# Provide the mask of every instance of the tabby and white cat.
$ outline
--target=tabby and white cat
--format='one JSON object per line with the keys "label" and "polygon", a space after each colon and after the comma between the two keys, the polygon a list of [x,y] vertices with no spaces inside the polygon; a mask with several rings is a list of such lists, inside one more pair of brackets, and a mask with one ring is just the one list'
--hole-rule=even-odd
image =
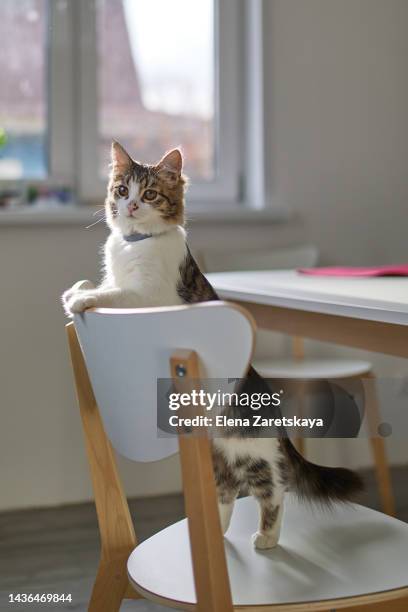
{"label": "tabby and white cat", "polygon": [[[105,206],[107,223],[111,230],[104,249],[105,277],[100,287],[94,287],[90,281],[81,281],[65,292],[61,298],[67,315],[81,312],[90,307],[149,307],[217,300],[218,296],[199,269],[187,246],[184,225],[184,199],[186,180],[182,172],[182,155],[178,149],[171,150],[155,166],[135,162],[117,142],[112,145],[112,167]],[[213,440],[213,459],[223,533],[228,529],[235,499],[242,490],[255,496],[260,506],[260,520],[258,530],[254,536],[254,545],[260,549],[271,548],[278,543],[285,490],[292,488],[303,498],[329,503],[336,500],[347,501],[361,489],[361,480],[353,472],[340,468],[327,468],[310,463],[298,453],[287,437],[271,438],[252,437],[251,431],[238,431]],[[269,392],[266,382],[251,367],[244,382],[248,391]]]}

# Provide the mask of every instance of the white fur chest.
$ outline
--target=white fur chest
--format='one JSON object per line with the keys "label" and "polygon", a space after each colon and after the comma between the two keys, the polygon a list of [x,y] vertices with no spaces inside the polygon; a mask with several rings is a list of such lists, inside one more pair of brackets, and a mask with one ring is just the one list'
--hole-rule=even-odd
{"label": "white fur chest", "polygon": [[144,301],[151,306],[172,305],[182,304],[177,292],[177,287],[180,277],[180,266],[186,255],[186,238],[184,229],[179,226],[165,233],[137,242],[128,242],[124,240],[120,233],[113,232],[109,237],[105,246],[105,284],[111,287],[135,291],[144,297]]}

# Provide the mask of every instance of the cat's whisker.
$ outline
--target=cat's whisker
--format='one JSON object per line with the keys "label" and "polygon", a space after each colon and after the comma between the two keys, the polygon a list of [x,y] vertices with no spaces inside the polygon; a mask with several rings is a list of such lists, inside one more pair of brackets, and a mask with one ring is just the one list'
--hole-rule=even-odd
{"label": "cat's whisker", "polygon": [[102,221],[105,221],[106,217],[104,216],[102,217],[93,223],[85,227],[87,228],[84,229],[89,229],[98,223]]}

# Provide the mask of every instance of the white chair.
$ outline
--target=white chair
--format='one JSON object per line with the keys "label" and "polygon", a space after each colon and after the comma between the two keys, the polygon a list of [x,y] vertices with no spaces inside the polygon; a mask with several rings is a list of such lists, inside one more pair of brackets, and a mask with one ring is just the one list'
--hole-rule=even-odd
{"label": "white chair", "polygon": [[235,609],[249,612],[330,610],[334,607],[381,612],[406,610],[408,605],[407,568],[408,526],[400,521],[357,505],[335,506],[331,513],[301,505],[289,494],[286,499],[281,540],[276,549],[262,552],[253,549],[250,538],[257,521],[255,504],[248,497],[238,500],[224,546],[219,519],[208,437],[201,435],[182,434],[178,435],[187,518],[171,526],[138,545],[125,496],[120,481],[111,444],[122,455],[136,461],[150,461],[169,456],[177,450],[177,439],[157,436],[157,377],[171,378],[176,387],[186,389],[199,377],[242,377],[252,356],[253,342],[253,322],[244,310],[234,305],[217,302],[190,306],[133,310],[90,310],[67,326],[69,344],[93,485],[101,540],[101,559],[89,606],[90,612],[118,612],[123,598],[138,599],[143,597],[174,608],[210,612],[231,612]]}
{"label": "white chair", "polygon": [[[288,379],[300,381],[309,381],[327,379],[370,378],[374,387],[374,375],[372,365],[369,361],[351,359],[327,358],[314,359],[305,356],[303,338],[296,337],[292,338],[292,360],[271,359],[267,357],[255,359],[253,365],[262,376],[268,379]],[[265,270],[306,268],[316,266],[318,258],[318,249],[312,245],[301,245],[301,246],[271,250],[235,251],[205,251],[200,254],[202,264],[206,272]],[[378,437],[377,426],[380,422],[378,405],[375,393],[370,392],[370,402],[368,406],[368,422],[372,435],[370,441],[383,512],[395,516],[395,505],[384,440]],[[302,454],[306,454],[306,438],[298,438],[295,443]],[[303,386],[299,383],[298,394],[300,411],[303,404]],[[262,341],[262,331],[257,338]]]}

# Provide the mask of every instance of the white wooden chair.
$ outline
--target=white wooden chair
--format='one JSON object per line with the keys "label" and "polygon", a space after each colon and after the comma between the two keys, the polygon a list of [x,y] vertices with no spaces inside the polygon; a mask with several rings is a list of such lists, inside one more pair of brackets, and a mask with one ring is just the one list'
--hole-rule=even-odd
{"label": "white wooden chair", "polygon": [[[246,498],[238,500],[224,544],[220,526],[208,437],[180,434],[178,439],[158,437],[156,423],[157,377],[172,378],[177,387],[188,385],[199,377],[242,377],[252,356],[254,327],[250,317],[242,308],[221,302],[189,306],[133,310],[90,310],[67,326],[69,344],[93,485],[101,540],[101,557],[89,607],[90,612],[117,612],[124,598],[138,599],[144,597],[175,608],[208,612],[230,612],[235,609],[251,612],[281,611],[300,612],[346,608],[382,612],[406,610],[408,605],[408,526],[400,521],[356,505],[335,507],[331,513],[299,504],[291,495],[287,496],[280,544],[271,551],[259,552],[252,548],[250,534],[256,529],[257,513],[253,499]],[[117,470],[112,446],[121,454],[135,461],[151,461],[170,456],[179,446],[187,517],[138,545],[125,496]]]}
{"label": "white wooden chair", "polygon": [[[292,340],[292,359],[277,359],[266,356],[255,358],[253,365],[262,376],[268,379],[290,379],[296,381],[307,381],[305,386],[300,382],[298,386],[299,408],[300,412],[305,399],[303,394],[308,382],[324,379],[328,380],[361,378],[370,379],[370,385],[366,385],[370,403],[366,402],[367,406],[368,424],[371,434],[370,443],[383,512],[395,516],[395,504],[384,439],[378,437],[377,426],[380,422],[378,402],[375,391],[375,377],[372,364],[368,361],[348,358],[344,359],[330,357],[320,358],[313,358],[306,356],[303,338],[295,337]],[[300,245],[300,246],[269,250],[237,251],[204,251],[200,255],[203,268],[209,272],[290,269],[314,267],[318,260],[318,249],[313,245]],[[298,450],[305,456],[307,438],[297,438],[296,443]],[[261,330],[258,337],[258,344],[264,344]]]}

